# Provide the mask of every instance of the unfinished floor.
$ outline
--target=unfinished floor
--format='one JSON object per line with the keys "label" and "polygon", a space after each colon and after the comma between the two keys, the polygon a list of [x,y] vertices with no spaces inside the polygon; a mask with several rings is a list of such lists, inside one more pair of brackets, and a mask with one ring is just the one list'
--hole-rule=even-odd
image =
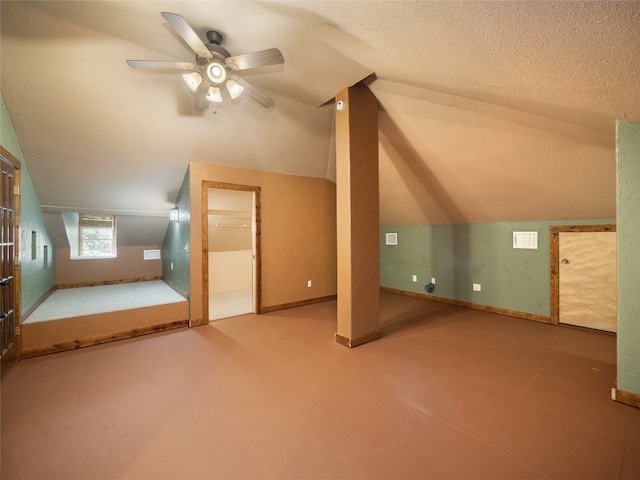
{"label": "unfinished floor", "polygon": [[184,329],[25,360],[9,371],[2,383],[2,479],[148,479],[152,478],[361,479],[640,479],[640,409],[613,402],[609,395],[615,380],[616,340],[612,334],[544,324],[384,293],[381,299],[384,338],[351,350],[334,342],[336,302],[329,302],[257,316],[251,315],[218,321],[203,327]]}

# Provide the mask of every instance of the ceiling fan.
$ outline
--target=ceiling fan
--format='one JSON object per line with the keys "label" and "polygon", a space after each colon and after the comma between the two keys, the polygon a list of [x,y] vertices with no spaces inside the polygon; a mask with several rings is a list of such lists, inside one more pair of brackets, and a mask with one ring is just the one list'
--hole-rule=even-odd
{"label": "ceiling fan", "polygon": [[205,45],[183,17],[175,13],[164,12],[160,13],[173,29],[195,53],[195,63],[166,61],[142,60],[126,60],[131,68],[156,70],[171,73],[181,73],[190,89],[195,92],[195,110],[207,110],[209,103],[222,103],[223,97],[230,96],[232,100],[245,95],[265,108],[271,108],[276,102],[269,96],[234,73],[240,71],[285,63],[280,49],[274,48],[233,56],[221,46],[223,35],[216,31],[208,31],[206,35],[209,43]]}

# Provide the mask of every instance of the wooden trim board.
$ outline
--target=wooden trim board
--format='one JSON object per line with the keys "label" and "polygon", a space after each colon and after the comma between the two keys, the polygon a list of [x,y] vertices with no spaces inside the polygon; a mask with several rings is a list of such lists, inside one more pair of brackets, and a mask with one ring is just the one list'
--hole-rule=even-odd
{"label": "wooden trim board", "polygon": [[105,281],[62,284],[56,286],[57,289],[82,288],[83,287],[100,286],[120,284],[133,283],[151,281],[163,280],[162,276],[154,276],[150,277],[140,277],[132,279],[126,279]]}
{"label": "wooden trim board", "polygon": [[255,270],[254,274],[255,282],[254,294],[255,304],[254,306],[255,312],[260,313],[262,309],[262,287],[261,280],[262,276],[261,267],[261,186],[244,185],[206,180],[202,180],[200,196],[202,217],[201,215],[202,235],[202,305],[203,319],[191,320],[190,326],[197,326],[209,323],[209,244],[208,237],[209,215],[209,188],[253,192],[255,200],[255,209],[254,213],[255,219]]}
{"label": "wooden trim board", "polygon": [[348,347],[353,348],[378,339],[383,336],[382,330],[377,330],[356,338],[348,338],[341,335],[335,332],[335,341],[340,344]]}
{"label": "wooden trim board", "polygon": [[546,316],[517,311],[463,301],[419,293],[401,290],[393,288],[380,286],[381,291],[403,295],[432,301],[477,310],[530,320],[546,323],[551,323],[550,318]]}
{"label": "wooden trim board", "polygon": [[640,395],[630,392],[623,390],[618,389],[614,387],[612,390],[612,399],[621,403],[635,407],[640,408]]}
{"label": "wooden trim board", "polygon": [[27,319],[31,313],[32,313],[48,298],[58,289],[54,286],[46,292],[39,298],[36,301],[21,317],[23,321]]}
{"label": "wooden trim board", "polygon": [[175,291],[186,299],[189,300],[189,292],[188,292],[167,279],[163,279],[164,282]]}
{"label": "wooden trim board", "polygon": [[175,303],[111,312],[40,322],[23,324],[21,329],[22,347],[22,356],[27,356],[71,349],[122,338],[150,333],[188,325],[189,305],[187,301]]}
{"label": "wooden trim board", "polygon": [[161,324],[105,335],[101,335],[84,339],[67,341],[42,347],[36,347],[24,350],[22,353],[23,358],[27,358],[86,347],[119,340],[180,328],[188,326],[188,320],[182,320]]}
{"label": "wooden trim board", "polygon": [[319,297],[285,304],[273,305],[275,306],[262,307],[258,313],[262,314],[277,311],[318,303],[334,300],[337,298],[337,295],[331,295],[327,296]]}

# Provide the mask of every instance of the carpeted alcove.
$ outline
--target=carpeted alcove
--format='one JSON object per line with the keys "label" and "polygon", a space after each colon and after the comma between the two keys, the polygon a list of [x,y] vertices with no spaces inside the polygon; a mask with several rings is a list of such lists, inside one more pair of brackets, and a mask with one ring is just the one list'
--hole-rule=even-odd
{"label": "carpeted alcove", "polygon": [[162,280],[147,281],[71,288],[57,289],[32,312],[24,318],[21,329],[22,357],[28,357],[51,353],[159,331],[188,326],[189,307],[187,299]]}

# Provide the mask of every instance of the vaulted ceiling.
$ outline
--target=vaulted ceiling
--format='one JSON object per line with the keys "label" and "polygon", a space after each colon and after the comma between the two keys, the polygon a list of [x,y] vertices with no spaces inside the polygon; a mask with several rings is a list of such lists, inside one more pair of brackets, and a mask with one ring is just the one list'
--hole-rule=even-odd
{"label": "vaulted ceiling", "polygon": [[[379,101],[381,223],[389,225],[615,217],[615,119],[640,121],[640,2],[589,2],[255,1],[190,1],[10,2],[1,1],[1,90],[44,212],[100,211],[165,219],[191,160],[250,169],[335,179],[333,97],[340,89],[364,80]],[[219,30],[224,36],[223,46],[234,55],[278,46],[286,63],[249,71],[242,77],[275,98],[275,107],[267,110],[246,100],[199,112],[193,109],[193,95],[179,75],[133,70],[124,61],[130,59],[194,61],[193,53],[159,14],[164,11],[181,14],[205,42],[206,30]]]}

